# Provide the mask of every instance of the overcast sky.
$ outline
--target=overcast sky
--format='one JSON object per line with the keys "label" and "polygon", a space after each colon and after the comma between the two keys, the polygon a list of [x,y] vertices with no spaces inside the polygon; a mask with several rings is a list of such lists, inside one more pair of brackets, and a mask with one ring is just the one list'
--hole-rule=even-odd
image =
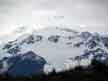
{"label": "overcast sky", "polygon": [[[81,28],[85,30],[96,31],[100,31],[107,32],[108,30],[108,10],[108,0],[0,0],[0,32],[7,32],[12,29],[22,25],[29,27],[33,27],[33,26],[38,28],[42,26],[53,25],[72,25],[72,28],[76,28],[77,29]],[[79,27],[80,26],[82,27]]]}

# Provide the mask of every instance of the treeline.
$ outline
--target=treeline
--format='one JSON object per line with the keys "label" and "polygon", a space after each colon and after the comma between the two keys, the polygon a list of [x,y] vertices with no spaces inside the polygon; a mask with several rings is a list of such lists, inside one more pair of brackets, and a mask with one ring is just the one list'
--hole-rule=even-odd
{"label": "treeline", "polygon": [[105,64],[99,61],[93,60],[91,64],[92,65],[90,65],[87,67],[86,68],[81,66],[77,66],[76,68],[68,70],[69,71],[65,71],[57,73],[56,74],[55,70],[49,74],[47,75],[43,74],[39,75],[34,75],[27,77],[17,77],[15,78],[14,76],[14,78],[10,76],[5,74],[6,75],[0,75],[0,81],[108,81],[108,66]]}

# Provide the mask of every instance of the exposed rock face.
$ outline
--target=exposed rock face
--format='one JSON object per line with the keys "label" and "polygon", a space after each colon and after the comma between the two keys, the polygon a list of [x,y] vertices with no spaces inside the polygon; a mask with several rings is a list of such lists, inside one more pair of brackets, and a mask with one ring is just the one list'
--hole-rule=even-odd
{"label": "exposed rock face", "polygon": [[48,37],[48,39],[50,42],[57,43],[59,40],[60,36],[58,35],[54,35],[56,36],[52,36]]}

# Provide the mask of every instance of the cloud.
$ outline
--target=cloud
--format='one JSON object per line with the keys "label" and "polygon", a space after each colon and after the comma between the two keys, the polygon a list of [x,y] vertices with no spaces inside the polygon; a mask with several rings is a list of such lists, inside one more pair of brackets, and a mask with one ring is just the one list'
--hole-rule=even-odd
{"label": "cloud", "polygon": [[[0,28],[4,30],[5,30],[9,27],[15,27],[17,25],[22,24],[26,26],[30,26],[31,27],[33,25],[42,24],[46,26],[46,25],[51,24],[49,25],[63,24],[78,25],[82,25],[82,24],[90,26],[91,25],[96,25],[97,23],[97,26],[101,24],[104,24],[106,27],[108,20],[108,0],[0,0]],[[53,18],[57,16],[62,16],[65,17],[61,19],[55,18]],[[99,27],[102,28],[99,30],[103,29],[103,31],[107,28],[105,27],[103,28]],[[90,28],[88,27],[88,29],[92,29]]]}

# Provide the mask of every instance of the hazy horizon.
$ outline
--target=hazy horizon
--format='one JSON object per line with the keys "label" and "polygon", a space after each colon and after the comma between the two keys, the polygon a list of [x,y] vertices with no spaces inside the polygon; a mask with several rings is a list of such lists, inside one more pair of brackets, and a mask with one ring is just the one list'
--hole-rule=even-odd
{"label": "hazy horizon", "polygon": [[41,27],[45,27],[50,25],[65,26],[70,26],[75,29],[80,29],[78,28],[85,30],[92,31],[107,32],[108,30],[108,23],[107,25],[108,19],[108,0],[0,0],[0,33],[3,32],[1,33],[7,32],[20,26],[32,27],[36,27],[37,29]]}

